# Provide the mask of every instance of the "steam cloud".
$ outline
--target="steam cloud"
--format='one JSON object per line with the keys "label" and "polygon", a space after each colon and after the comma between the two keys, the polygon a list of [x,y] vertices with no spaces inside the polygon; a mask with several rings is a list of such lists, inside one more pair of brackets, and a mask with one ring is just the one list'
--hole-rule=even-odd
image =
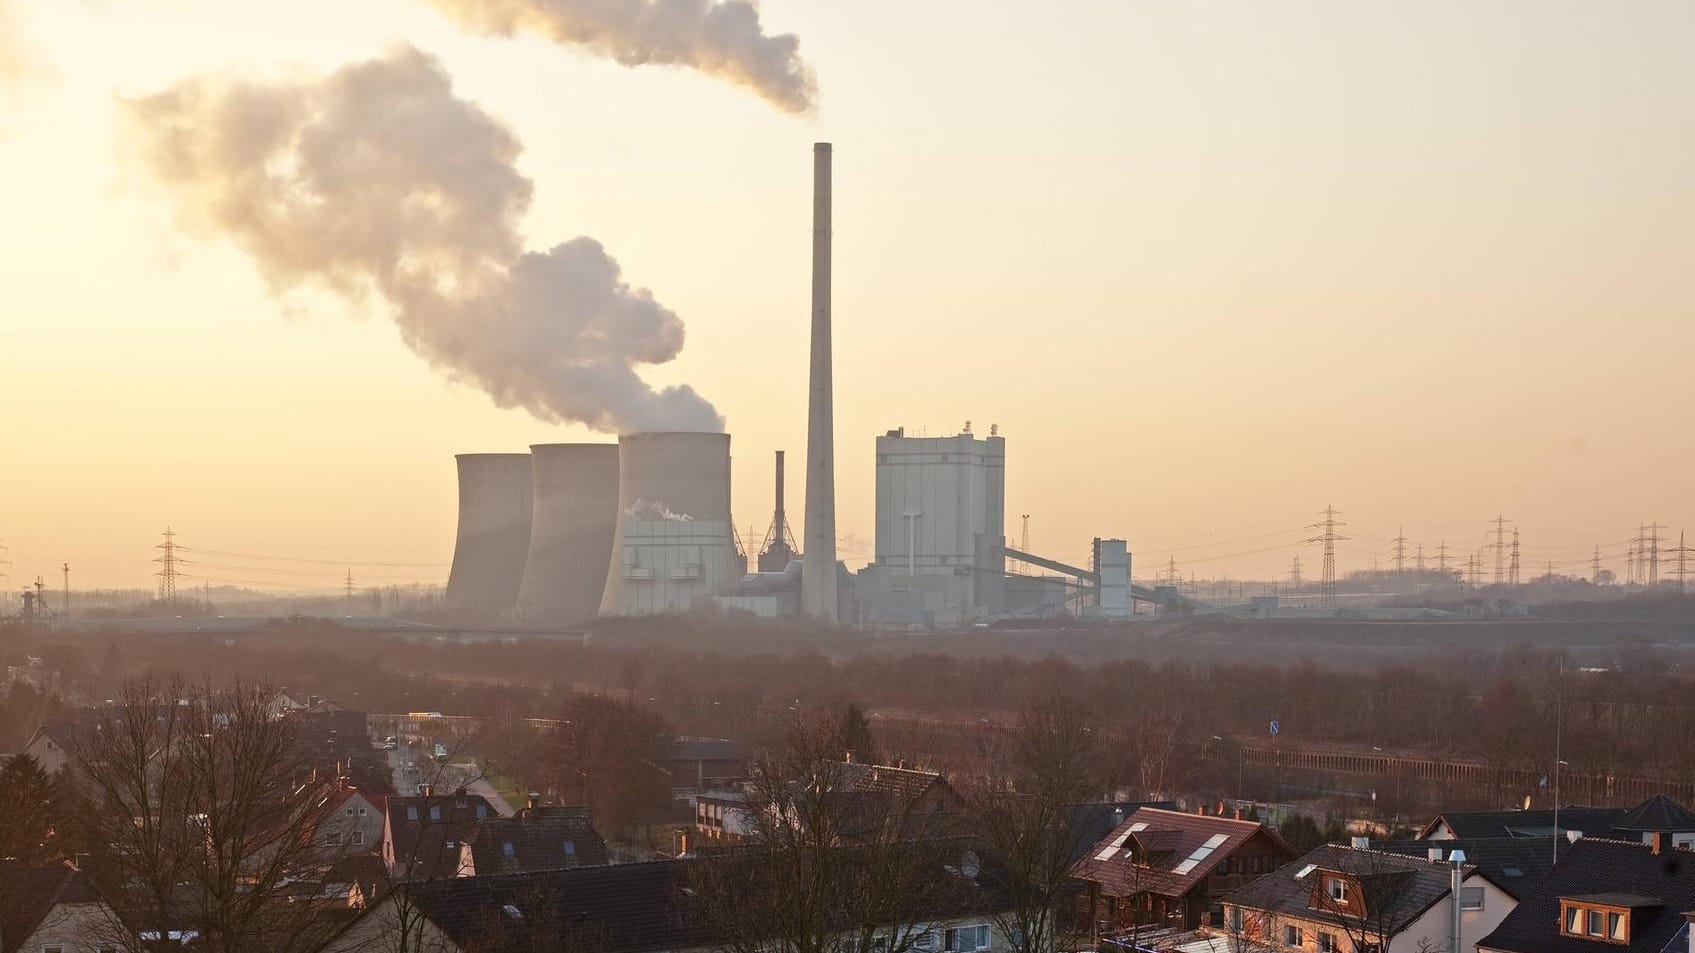
{"label": "steam cloud", "polygon": [[673,360],[684,343],[684,328],[677,315],[626,282],[616,261],[595,240],[582,236],[540,253],[523,251],[516,224],[531,200],[532,183],[513,166],[521,146],[509,131],[472,103],[454,95],[449,76],[435,59],[410,47],[347,67],[320,80],[286,84],[225,83],[194,79],[125,106],[138,150],[150,173],[173,191],[185,220],[228,238],[252,256],[275,291],[319,283],[358,302],[375,297],[390,304],[405,343],[454,380],[479,386],[501,407],[522,407],[543,421],[576,421],[601,431],[722,430],[722,417],[689,386],[654,389],[637,376],[636,366]]}
{"label": "steam cloud", "polygon": [[750,0],[430,0],[436,6],[468,28],[494,34],[535,33],[562,44],[579,46],[628,66],[653,64],[685,66],[751,89],[775,105],[790,112],[804,112],[814,104],[815,80],[798,53],[799,39],[792,34],[766,35],[756,4]]}
{"label": "steam cloud", "polygon": [[20,85],[28,73],[28,67],[18,15],[14,7],[13,0],[0,0],[0,96],[7,94],[8,88]]}

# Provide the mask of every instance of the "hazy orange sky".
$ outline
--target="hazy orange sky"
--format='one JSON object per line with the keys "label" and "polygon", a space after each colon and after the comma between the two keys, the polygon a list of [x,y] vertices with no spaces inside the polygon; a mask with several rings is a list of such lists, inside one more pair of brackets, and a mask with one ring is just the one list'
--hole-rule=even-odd
{"label": "hazy orange sky", "polygon": [[312,293],[274,297],[240,249],[184,228],[119,136],[121,103],[199,74],[311,77],[407,42],[440,58],[461,94],[504,122],[525,147],[518,166],[536,185],[523,236],[535,248],[589,234],[688,326],[681,358],[645,374],[654,384],[690,383],[716,403],[734,437],[736,522],[762,533],[770,516],[771,450],[804,450],[811,142],[835,142],[838,495],[849,564],[869,557],[873,436],[896,425],[937,434],[998,423],[1008,442],[1008,527],[1029,512],[1034,549],[1083,560],[1092,535],[1128,537],[1143,577],[1174,554],[1186,575],[1283,575],[1310,522],[1329,503],[1350,523],[1341,569],[1369,568],[1402,524],[1410,540],[1471,553],[1498,512],[1522,527],[1527,576],[1549,561],[1583,575],[1596,542],[1616,557],[1639,523],[1695,524],[1687,371],[1695,354],[1695,4],[1664,2],[1189,2],[764,0],[766,28],[798,35],[821,91],[816,111],[796,117],[729,83],[678,68],[628,68],[544,41],[471,36],[423,0],[0,0],[0,396],[8,413],[0,458],[0,541],[10,548],[10,589],[70,562],[73,587],[150,585],[152,546],[169,523],[189,547],[299,559],[292,574],[204,568],[195,579],[331,587],[350,564],[359,583],[445,579],[456,515],[453,454],[599,437],[578,426],[545,425],[441,378],[403,345],[383,311]]}

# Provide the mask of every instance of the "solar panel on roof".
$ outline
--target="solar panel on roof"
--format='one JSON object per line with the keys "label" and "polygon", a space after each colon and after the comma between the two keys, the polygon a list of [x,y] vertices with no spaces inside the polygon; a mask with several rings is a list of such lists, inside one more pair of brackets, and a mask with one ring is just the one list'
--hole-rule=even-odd
{"label": "solar panel on roof", "polygon": [[1215,849],[1225,843],[1228,839],[1228,835],[1224,834],[1215,834],[1208,839],[1202,846],[1209,849]]}
{"label": "solar panel on roof", "polygon": [[1096,860],[1101,861],[1105,861],[1111,859],[1112,855],[1121,848],[1130,835],[1131,831],[1127,831],[1113,839],[1108,845],[1097,853]]}
{"label": "solar panel on roof", "polygon": [[1307,864],[1295,875],[1295,879],[1303,879],[1316,869],[1316,864]]}
{"label": "solar panel on roof", "polygon": [[1185,860],[1173,869],[1173,873],[1179,875],[1187,874],[1197,866],[1198,862],[1195,858],[1191,858]]}

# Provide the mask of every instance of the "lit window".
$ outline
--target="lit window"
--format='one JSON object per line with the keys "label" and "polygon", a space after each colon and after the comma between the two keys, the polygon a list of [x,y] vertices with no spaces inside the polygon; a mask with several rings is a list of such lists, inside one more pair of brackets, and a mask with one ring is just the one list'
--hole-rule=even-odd
{"label": "lit window", "polygon": [[1484,887],[1461,887],[1461,910],[1484,910],[1485,894]]}

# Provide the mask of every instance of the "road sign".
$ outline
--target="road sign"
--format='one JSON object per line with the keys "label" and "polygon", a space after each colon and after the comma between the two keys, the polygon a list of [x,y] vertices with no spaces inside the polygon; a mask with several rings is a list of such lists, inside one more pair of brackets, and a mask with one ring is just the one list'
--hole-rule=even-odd
{"label": "road sign", "polygon": [[1280,725],[1279,721],[1274,720],[1269,723],[1269,734],[1274,736],[1279,734],[1280,730]]}

